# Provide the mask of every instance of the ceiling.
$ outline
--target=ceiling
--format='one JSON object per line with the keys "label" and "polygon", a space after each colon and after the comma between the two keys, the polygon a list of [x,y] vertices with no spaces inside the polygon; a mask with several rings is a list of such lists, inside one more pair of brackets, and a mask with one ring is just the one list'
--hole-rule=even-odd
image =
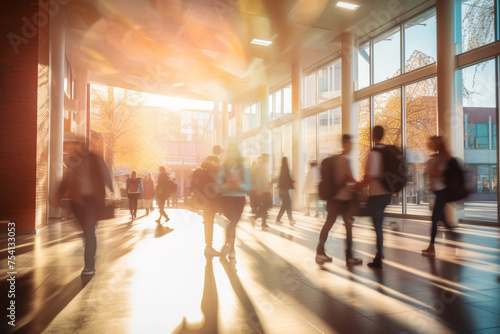
{"label": "ceiling", "polygon": [[[88,71],[88,81],[158,94],[197,99],[235,103],[255,98],[259,86],[266,85],[272,88],[289,80],[293,61],[301,61],[303,70],[327,58],[340,54],[340,35],[345,32],[351,33],[358,39],[394,23],[432,4],[430,0],[356,0],[361,6],[356,12],[337,7],[337,0],[71,0],[66,6],[66,51],[72,67]],[[273,41],[269,47],[250,44],[253,38]]]}

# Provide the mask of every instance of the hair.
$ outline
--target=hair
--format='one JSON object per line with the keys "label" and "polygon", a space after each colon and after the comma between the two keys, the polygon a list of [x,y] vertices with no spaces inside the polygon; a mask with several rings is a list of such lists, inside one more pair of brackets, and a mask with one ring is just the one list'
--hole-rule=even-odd
{"label": "hair", "polygon": [[237,166],[239,167],[243,165],[243,158],[239,149],[237,145],[235,144],[230,144],[227,148],[225,152],[224,160],[224,164],[227,165]]}
{"label": "hair", "polygon": [[378,140],[379,141],[383,138],[384,134],[384,128],[382,126],[378,125],[376,125],[373,129],[373,134],[374,138]]}
{"label": "hair", "polygon": [[317,162],[315,161],[310,161],[309,164],[312,168],[313,167],[317,166]]}
{"label": "hair", "polygon": [[430,139],[436,146],[436,150],[440,152],[441,153],[447,153],[446,146],[445,148],[443,137],[441,136],[431,136]]}
{"label": "hair", "polygon": [[282,157],[281,162],[281,170],[280,174],[287,173],[286,175],[290,176],[289,164],[288,166],[288,161],[287,157]]}
{"label": "hair", "polygon": [[152,178],[152,174],[150,173],[146,173],[145,175],[145,179],[148,180]]}
{"label": "hair", "polygon": [[164,166],[160,166],[159,169],[160,172],[162,173],[166,173],[166,170]]}
{"label": "hair", "polygon": [[131,174],[131,178],[134,179],[137,177],[137,172],[136,171],[132,171]]}
{"label": "hair", "polygon": [[220,155],[222,151],[222,149],[220,145],[215,145],[214,147],[213,145],[213,149],[212,151],[214,155]]}
{"label": "hair", "polygon": [[347,143],[345,142],[351,141],[351,135],[347,134],[343,134],[342,137],[342,143]]}

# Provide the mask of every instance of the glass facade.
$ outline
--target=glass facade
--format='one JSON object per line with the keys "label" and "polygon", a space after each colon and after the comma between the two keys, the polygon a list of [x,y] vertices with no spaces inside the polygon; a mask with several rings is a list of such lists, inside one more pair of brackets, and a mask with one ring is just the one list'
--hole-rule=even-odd
{"label": "glass facade", "polygon": [[373,44],[373,69],[374,83],[378,83],[395,76],[401,74],[400,58],[401,54],[400,42],[400,29],[398,28],[390,31],[374,39]]}
{"label": "glass facade", "polygon": [[460,32],[461,48],[460,52],[466,52],[480,47],[495,41],[495,0],[461,0],[457,9],[461,14],[461,28]]}
{"label": "glass facade", "polygon": [[[404,23],[404,40],[405,72],[411,71],[435,62],[436,60],[436,18],[434,9]],[[425,35],[425,39],[421,37]]]}

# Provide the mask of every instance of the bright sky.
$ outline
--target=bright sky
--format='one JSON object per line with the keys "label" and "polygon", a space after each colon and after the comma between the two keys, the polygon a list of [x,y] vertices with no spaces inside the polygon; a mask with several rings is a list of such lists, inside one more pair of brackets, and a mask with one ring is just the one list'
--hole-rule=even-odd
{"label": "bright sky", "polygon": [[143,93],[144,99],[144,105],[149,106],[156,106],[165,107],[171,110],[203,110],[210,111],[214,109],[214,102],[212,101],[192,100],[188,99],[171,97],[147,93]]}

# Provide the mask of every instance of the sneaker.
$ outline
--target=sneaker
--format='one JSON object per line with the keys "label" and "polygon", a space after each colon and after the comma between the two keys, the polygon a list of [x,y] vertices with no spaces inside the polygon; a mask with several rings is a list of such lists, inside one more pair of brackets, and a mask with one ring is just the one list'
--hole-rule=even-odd
{"label": "sneaker", "polygon": [[318,264],[322,264],[326,262],[332,262],[332,258],[328,256],[325,254],[316,254],[315,261]]}
{"label": "sneaker", "polygon": [[284,224],[279,220],[277,220],[276,219],[275,224],[280,225]]}
{"label": "sneaker", "polygon": [[313,216],[316,218],[320,217],[319,216],[319,213],[317,213]]}
{"label": "sneaker", "polygon": [[421,250],[422,255],[425,256],[434,256],[436,255],[435,248],[434,246],[429,246],[427,249]]}
{"label": "sneaker", "polygon": [[266,223],[262,223],[262,226],[260,227],[265,228],[269,228],[269,225]]}
{"label": "sneaker", "polygon": [[382,266],[382,260],[379,258],[374,258],[374,260],[366,265],[370,266],[368,267],[375,268],[380,268],[381,270]]}
{"label": "sneaker", "polygon": [[221,250],[219,255],[221,259],[227,257],[231,250],[229,244],[225,244]]}
{"label": "sneaker", "polygon": [[351,257],[347,257],[346,260],[346,264],[349,265],[361,265],[363,262],[363,260],[358,258]]}
{"label": "sneaker", "polygon": [[82,272],[81,273],[82,276],[86,276],[95,275],[95,269],[92,269],[84,268]]}
{"label": "sneaker", "polygon": [[170,219],[167,215],[165,222],[165,223],[169,221]]}
{"label": "sneaker", "polygon": [[161,223],[161,216],[159,219],[155,220],[157,223]]}
{"label": "sneaker", "polygon": [[222,254],[211,246],[207,246],[204,251],[204,255],[207,256],[215,256],[213,257],[219,256]]}
{"label": "sneaker", "polygon": [[294,227],[293,226],[297,223],[296,222],[292,220],[289,222],[290,226]]}
{"label": "sneaker", "polygon": [[304,214],[306,215],[304,216],[310,216],[310,213],[308,212]]}

